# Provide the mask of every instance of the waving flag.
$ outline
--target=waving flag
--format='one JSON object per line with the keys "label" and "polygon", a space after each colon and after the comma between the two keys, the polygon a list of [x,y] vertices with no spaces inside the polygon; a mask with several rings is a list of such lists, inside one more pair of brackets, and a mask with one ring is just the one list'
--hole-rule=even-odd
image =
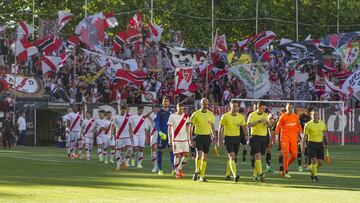
{"label": "waving flag", "polygon": [[137,12],[129,21],[129,24],[132,29],[136,29],[142,26],[143,23],[141,13]]}
{"label": "waving flag", "polygon": [[81,44],[81,41],[79,37],[75,35],[71,35],[67,38],[67,42],[71,45],[75,47]]}
{"label": "waving flag", "polygon": [[161,44],[161,48],[166,51],[170,58],[173,67],[189,67],[200,64],[204,58],[204,55],[206,59],[206,54],[208,53],[193,49],[187,49],[185,48],[168,46],[164,44]]}
{"label": "waving flag", "polygon": [[274,32],[270,31],[264,31],[259,33],[253,37],[252,42],[254,43],[254,47],[257,49],[267,49],[267,48],[270,44],[276,37],[276,34]]}
{"label": "waving flag", "polygon": [[113,45],[113,49],[114,51],[118,51],[121,49],[119,48],[124,48],[125,46],[127,37],[126,32],[117,32],[114,39]]}
{"label": "waving flag", "polygon": [[177,67],[175,70],[175,94],[182,94],[187,96],[191,96],[198,88],[198,85],[194,83],[192,83],[192,75],[193,67]]}
{"label": "waving flag", "polygon": [[360,50],[359,43],[357,42],[351,42],[346,45],[348,46],[344,46],[339,49],[339,53],[344,65],[345,65],[347,69],[353,70],[357,68],[357,66],[360,62]]}
{"label": "waving flag", "polygon": [[6,80],[0,79],[0,92],[8,90],[11,86],[11,84],[9,84]]}
{"label": "waving flag", "polygon": [[42,56],[41,59],[42,70],[43,74],[44,74],[50,71],[53,72],[58,72],[59,68],[61,68],[66,61],[66,57],[67,58],[64,54],[58,57],[56,56]]}
{"label": "waving flag", "polygon": [[17,62],[20,63],[26,62],[26,61],[28,58],[29,57],[37,53],[38,53],[38,51],[36,47],[31,44],[31,42],[27,41],[24,37],[23,39],[17,40],[16,43],[16,48],[15,53],[17,58]]}
{"label": "waving flag", "polygon": [[59,31],[73,18],[73,14],[62,10],[60,11],[58,11],[58,21]]}
{"label": "waving flag", "polygon": [[245,87],[247,91],[247,96],[250,98],[254,98],[256,99],[261,97],[268,93],[271,87],[271,85],[269,79],[269,75],[268,73],[261,64],[257,64],[251,63],[253,64],[244,64],[231,67],[230,67],[228,71],[239,79],[242,80],[245,85]]}
{"label": "waving flag", "polygon": [[240,49],[241,50],[245,49],[247,46],[250,40],[248,39],[244,39],[246,40],[238,41],[236,43],[237,45]]}
{"label": "waving flag", "polygon": [[138,88],[140,88],[145,80],[147,79],[147,73],[140,71],[133,72],[120,69],[116,72],[116,77],[114,83],[119,87],[124,87],[124,85],[131,84],[135,85]]}
{"label": "waving flag", "polygon": [[21,20],[19,20],[19,24],[17,30],[17,39],[27,38],[33,33],[34,29],[29,25],[25,22]]}
{"label": "waving flag", "polygon": [[322,70],[325,72],[336,72],[337,70],[336,66],[334,65],[333,64],[330,58],[328,58],[324,60],[324,65],[322,66]]}
{"label": "waving flag", "polygon": [[295,43],[289,43],[278,46],[283,51],[289,56],[290,56],[292,61],[295,62],[295,67],[300,67],[300,65],[309,63],[312,64],[323,64],[324,62],[322,54],[314,44],[310,43],[302,42],[304,43],[297,43],[293,42]]}
{"label": "waving flag", "polygon": [[154,24],[150,22],[148,22],[148,27],[149,25],[152,40],[156,42],[159,42],[161,38],[161,35],[164,30],[162,27],[163,26],[159,26]]}
{"label": "waving flag", "polygon": [[324,49],[328,49],[334,53],[332,54],[334,54],[338,55],[339,53],[338,52],[340,48],[346,45],[350,42],[354,41],[356,39],[360,36],[360,32],[351,32],[347,33],[340,33],[339,35],[335,34],[332,34],[328,35],[320,40],[320,44],[319,46]]}
{"label": "waving flag", "polygon": [[214,41],[213,50],[215,50],[223,52],[227,52],[227,46],[225,34],[224,34],[220,36],[218,33],[218,32],[217,30],[215,36]]}
{"label": "waving flag", "polygon": [[101,11],[100,13],[86,17],[80,22],[76,28],[75,33],[79,35],[82,42],[84,42],[91,50],[95,50],[104,53],[103,48],[104,43],[105,39],[105,17]]}
{"label": "waving flag", "polygon": [[110,28],[116,28],[114,27],[118,26],[118,22],[116,18],[115,19],[115,15],[114,12],[108,12],[110,13],[105,13],[104,15],[106,19],[106,26]]}
{"label": "waving flag", "polygon": [[360,101],[360,69],[359,69],[346,79],[346,80],[343,84],[341,88],[342,92],[346,93],[349,96],[347,97],[351,97],[359,101]]}
{"label": "waving flag", "polygon": [[51,52],[58,50],[61,45],[61,40],[56,37],[54,37],[50,34],[48,35],[47,35],[41,39],[37,40],[35,43],[36,46],[39,50],[40,51],[44,52],[46,55],[50,55]]}

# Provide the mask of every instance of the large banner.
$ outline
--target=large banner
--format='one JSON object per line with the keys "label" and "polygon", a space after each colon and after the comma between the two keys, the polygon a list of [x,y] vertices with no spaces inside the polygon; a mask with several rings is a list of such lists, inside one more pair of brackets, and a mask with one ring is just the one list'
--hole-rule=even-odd
{"label": "large banner", "polygon": [[229,72],[236,76],[237,77],[244,82],[246,90],[247,90],[247,97],[250,98],[259,98],[263,96],[268,92],[271,87],[271,84],[269,80],[269,74],[260,63],[252,63],[250,64],[245,64],[234,66],[230,68],[229,67]]}
{"label": "large banner", "polygon": [[17,94],[18,96],[27,97],[42,97],[45,91],[41,82],[36,78],[32,76],[26,76],[16,75],[16,78],[14,74],[6,74],[4,78],[10,85],[12,85],[11,89],[15,89],[16,87]]}

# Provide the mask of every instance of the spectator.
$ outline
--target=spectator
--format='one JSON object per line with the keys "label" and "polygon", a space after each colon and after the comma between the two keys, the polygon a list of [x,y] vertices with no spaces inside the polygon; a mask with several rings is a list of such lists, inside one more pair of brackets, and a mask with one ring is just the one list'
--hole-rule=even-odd
{"label": "spectator", "polygon": [[2,132],[3,138],[3,146],[5,150],[7,145],[9,149],[10,148],[14,142],[14,127],[13,122],[11,118],[11,113],[7,112],[9,113],[6,113],[6,117],[3,123],[3,128]]}
{"label": "spectator", "polygon": [[19,137],[18,141],[18,145],[24,145],[24,143],[26,136],[26,121],[25,116],[26,118],[26,112],[23,112],[19,118],[18,118],[17,122]]}

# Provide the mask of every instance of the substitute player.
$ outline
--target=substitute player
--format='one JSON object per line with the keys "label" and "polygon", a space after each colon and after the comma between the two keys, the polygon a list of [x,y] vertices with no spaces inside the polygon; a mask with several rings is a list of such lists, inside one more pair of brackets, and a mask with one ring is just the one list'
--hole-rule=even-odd
{"label": "substitute player", "polygon": [[184,107],[183,103],[177,103],[177,112],[170,115],[168,123],[169,141],[170,146],[172,146],[174,155],[174,164],[176,172],[176,177],[177,179],[185,177],[184,176],[182,168],[186,165],[189,155],[189,146],[191,145],[191,141],[189,124],[190,124],[188,115],[184,111]]}
{"label": "substitute player", "polygon": [[85,142],[85,148],[86,156],[86,160],[90,160],[90,154],[92,150],[93,146],[93,137],[95,129],[95,119],[93,118],[92,117],[90,112],[88,110],[85,114],[85,118],[82,124],[82,131],[84,136]]}
{"label": "substitute player", "polygon": [[265,181],[265,173],[263,173],[262,168],[261,158],[265,153],[267,146],[267,134],[268,118],[268,114],[264,112],[266,107],[264,102],[258,102],[257,105],[257,110],[251,113],[248,118],[247,124],[250,129],[251,129],[251,133],[252,139],[251,144],[254,151],[254,156],[255,160],[254,167],[253,179],[254,181],[258,180],[259,177],[261,181]]}
{"label": "substitute player", "polygon": [[115,115],[114,124],[116,125],[117,129],[116,138],[115,136],[116,144],[116,163],[117,167],[116,170],[120,170],[121,166],[121,164],[125,170],[128,164],[129,166],[129,163],[130,157],[133,151],[132,148],[132,134],[133,132],[131,124],[132,123],[131,117],[128,113],[127,107],[124,104],[120,109],[120,114],[116,116]]}
{"label": "substitute player", "polygon": [[172,172],[175,176],[176,171],[174,171],[174,155],[172,149],[172,147],[168,145],[169,141],[167,140],[169,139],[167,129],[168,131],[168,125],[167,125],[169,117],[170,117],[171,113],[170,108],[169,110],[170,103],[169,99],[166,97],[164,97],[162,103],[162,107],[157,113],[155,121],[155,126],[159,136],[157,141],[158,145],[157,157],[158,165],[158,172],[159,176],[164,174],[162,164],[162,158],[163,150],[167,147],[169,148],[170,158],[172,170]]}
{"label": "substitute player", "polygon": [[328,147],[328,142],[326,134],[327,132],[327,128],[324,122],[320,120],[319,119],[319,114],[318,110],[312,110],[311,112],[311,116],[312,120],[305,124],[304,132],[305,136],[302,143],[302,152],[304,152],[306,144],[307,141],[308,145],[309,154],[311,161],[310,169],[311,167],[311,179],[316,182],[319,181],[317,174],[317,170],[322,166],[322,162],[324,158],[324,143],[327,149]]}
{"label": "substitute player", "polygon": [[282,153],[283,154],[284,176],[288,178],[292,178],[288,172],[289,165],[295,160],[296,160],[298,151],[298,140],[299,134],[303,132],[302,131],[301,126],[299,121],[299,117],[297,114],[293,113],[293,104],[291,103],[287,103],[286,108],[287,112],[281,116],[277,125],[276,129],[276,133],[278,136],[281,131],[281,138],[280,138]]}
{"label": "substitute player", "polygon": [[[71,154],[71,159],[74,159],[75,157],[75,153],[77,141],[78,137],[80,137],[81,128],[82,118],[81,112],[78,112],[79,107],[75,105],[74,105],[71,112],[66,116],[67,122],[67,126],[69,129],[70,133],[70,137],[69,154]],[[79,158],[81,155],[80,153]]]}
{"label": "substitute player", "polygon": [[[207,182],[207,179],[205,177],[205,173],[207,165],[207,160],[212,140],[214,140],[215,129],[214,128],[214,114],[208,109],[209,103],[208,99],[202,98],[200,102],[201,108],[193,113],[190,120],[191,122],[191,134],[195,134],[196,138],[195,139],[197,152],[195,162],[195,172],[193,176],[193,179],[195,182],[200,174],[199,182]],[[195,130],[193,129],[195,126]]]}
{"label": "substitute player", "polygon": [[225,180],[230,180],[230,170],[232,174],[235,182],[238,182],[240,177],[237,173],[236,163],[237,157],[236,159],[240,146],[241,141],[240,132],[241,127],[247,138],[247,133],[245,117],[242,114],[238,113],[239,107],[239,103],[236,101],[230,101],[230,112],[225,113],[220,120],[220,124],[218,132],[218,142],[219,148],[223,141],[223,135],[225,135],[225,144],[229,159],[227,163],[227,170]]}

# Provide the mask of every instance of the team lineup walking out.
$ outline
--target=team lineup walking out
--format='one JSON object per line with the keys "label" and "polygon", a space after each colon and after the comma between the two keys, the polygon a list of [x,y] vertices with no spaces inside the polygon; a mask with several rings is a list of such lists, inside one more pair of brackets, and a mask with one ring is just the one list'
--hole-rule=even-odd
{"label": "team lineup walking out", "polygon": [[[100,109],[97,113],[83,110],[81,106],[74,105],[63,118],[66,129],[66,146],[67,156],[71,159],[82,159],[82,152],[86,153],[86,160],[91,161],[91,152],[96,144],[98,161],[107,164],[114,164],[115,171],[124,171],[129,167],[150,170],[143,166],[143,160],[151,159],[153,165],[151,171],[163,176],[165,169],[171,168],[167,171],[179,179],[185,177],[184,168],[189,162],[191,148],[195,149],[193,181],[208,182],[208,178],[205,176],[212,143],[216,149],[223,147],[226,151],[227,159],[224,165],[225,171],[225,181],[239,182],[240,176],[244,177],[239,171],[238,152],[242,149],[241,166],[247,168],[246,158],[248,145],[250,145],[250,160],[253,170],[252,180],[264,182],[267,175],[273,172],[271,161],[272,144],[277,143],[280,176],[291,178],[289,166],[298,158],[299,172],[302,172],[301,159],[303,153],[305,157],[305,169],[310,171],[311,180],[315,182],[319,181],[318,172],[324,158],[324,149],[328,150],[327,128],[324,122],[320,120],[318,110],[309,108],[299,117],[295,111],[292,103],[287,103],[285,107],[281,107],[279,112],[271,112],[271,107],[260,101],[254,105],[253,111],[247,112],[246,106],[235,100],[229,102],[229,111],[223,114],[219,120],[218,130],[215,131],[215,115],[209,108],[209,100],[205,98],[200,99],[200,109],[188,114],[183,103],[177,103],[173,112],[170,107],[170,100],[165,97],[162,101],[161,110],[154,107],[149,111],[145,112],[145,108],[142,104],[138,106],[132,115],[128,106],[124,105],[120,106],[118,114]],[[170,164],[163,167],[163,153],[169,148]],[[148,156],[144,154],[147,140],[152,153]],[[266,165],[266,170],[263,170],[263,158],[265,154]]]}

